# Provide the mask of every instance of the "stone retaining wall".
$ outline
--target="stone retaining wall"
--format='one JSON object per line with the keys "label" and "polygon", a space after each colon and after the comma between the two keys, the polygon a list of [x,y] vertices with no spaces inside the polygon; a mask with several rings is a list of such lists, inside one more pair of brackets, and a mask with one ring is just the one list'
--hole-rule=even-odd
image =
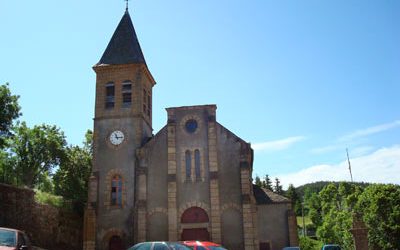
{"label": "stone retaining wall", "polygon": [[50,250],[55,249],[66,249],[75,250],[82,249],[82,238],[83,218],[73,212],[47,205],[36,203],[34,199],[34,191],[30,189],[20,188],[0,183],[0,227],[7,227],[14,228],[25,231],[30,238],[33,245]]}

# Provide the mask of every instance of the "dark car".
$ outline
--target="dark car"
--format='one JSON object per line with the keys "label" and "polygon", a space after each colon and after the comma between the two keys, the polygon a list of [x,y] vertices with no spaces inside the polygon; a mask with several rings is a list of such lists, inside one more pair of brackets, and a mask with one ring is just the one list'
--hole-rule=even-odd
{"label": "dark car", "polygon": [[321,250],[341,250],[341,247],[339,245],[333,244],[326,244],[328,245],[324,245]]}
{"label": "dark car", "polygon": [[175,242],[141,242],[143,243],[139,243],[129,248],[128,250],[191,250],[191,249],[179,243]]}
{"label": "dark car", "polygon": [[0,250],[31,250],[32,248],[29,239],[25,233],[19,230],[8,228],[6,228],[0,227]]}

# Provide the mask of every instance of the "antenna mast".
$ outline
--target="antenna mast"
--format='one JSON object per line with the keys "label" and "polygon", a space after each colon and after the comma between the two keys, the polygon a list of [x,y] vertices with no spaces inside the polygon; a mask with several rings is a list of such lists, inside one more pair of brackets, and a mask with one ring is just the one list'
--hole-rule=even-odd
{"label": "antenna mast", "polygon": [[350,174],[351,178],[351,182],[353,182],[353,176],[352,175],[351,166],[349,158],[348,149],[346,148],[347,157],[349,169]]}

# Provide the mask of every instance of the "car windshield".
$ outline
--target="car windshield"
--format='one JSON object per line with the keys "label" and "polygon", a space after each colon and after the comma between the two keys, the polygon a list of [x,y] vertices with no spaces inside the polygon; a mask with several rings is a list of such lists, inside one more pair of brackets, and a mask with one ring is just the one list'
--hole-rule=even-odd
{"label": "car windshield", "polygon": [[209,246],[208,248],[211,250],[227,250],[227,249],[222,247],[216,246]]}
{"label": "car windshield", "polygon": [[16,245],[16,235],[15,231],[6,230],[2,229],[0,229],[0,246],[4,246],[15,247]]}

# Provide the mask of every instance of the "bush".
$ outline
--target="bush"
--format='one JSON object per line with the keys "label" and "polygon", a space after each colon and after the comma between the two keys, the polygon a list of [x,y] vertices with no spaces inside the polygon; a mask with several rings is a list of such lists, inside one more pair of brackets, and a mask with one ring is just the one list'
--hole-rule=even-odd
{"label": "bush", "polygon": [[300,237],[300,249],[305,250],[320,250],[322,248],[323,244],[323,243],[317,240],[312,239],[308,237]]}

